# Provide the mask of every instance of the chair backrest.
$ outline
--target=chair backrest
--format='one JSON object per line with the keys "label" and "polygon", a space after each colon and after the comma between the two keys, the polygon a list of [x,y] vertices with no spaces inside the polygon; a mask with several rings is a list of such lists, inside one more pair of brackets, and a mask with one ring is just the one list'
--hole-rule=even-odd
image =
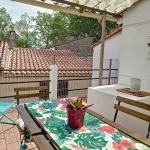
{"label": "chair backrest", "polygon": [[[118,102],[119,103],[114,105],[114,109],[116,109],[115,115],[114,118],[113,122],[114,121],[115,123],[115,119],[116,121],[118,111],[120,111],[128,114],[143,120],[148,122],[150,123],[150,119],[150,115],[145,114],[135,110],[128,108],[124,106],[120,106],[121,101],[122,103],[126,103],[126,104],[134,106],[145,110],[150,111],[150,105],[148,104],[136,101],[126,98],[119,96],[118,95],[116,99]],[[146,136],[149,136],[150,128],[150,124],[149,123],[148,131],[148,135]]]}
{"label": "chair backrest", "polygon": [[[46,99],[46,97],[49,96],[48,87],[46,86],[39,86],[37,87],[26,87],[14,88],[14,92],[16,92],[15,99],[17,99],[17,104],[19,104],[19,99],[25,98],[38,97],[45,97],[45,101]],[[38,93],[33,93],[25,94],[21,94],[19,93],[24,91],[38,91]],[[40,92],[40,90],[44,90],[44,92]],[[46,93],[45,91],[46,89]]]}

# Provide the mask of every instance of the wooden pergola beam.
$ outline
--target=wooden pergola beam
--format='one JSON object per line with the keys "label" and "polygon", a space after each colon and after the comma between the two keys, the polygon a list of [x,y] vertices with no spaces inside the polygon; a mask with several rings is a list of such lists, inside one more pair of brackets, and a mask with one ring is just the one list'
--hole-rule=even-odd
{"label": "wooden pergola beam", "polygon": [[102,23],[102,29],[101,44],[100,56],[99,71],[99,85],[101,86],[102,85],[103,71],[103,66],[104,56],[104,52],[105,38],[106,23],[106,14],[103,14]]}
{"label": "wooden pergola beam", "polygon": [[[49,9],[55,10],[57,11],[61,11],[61,12],[73,14],[81,16],[93,18],[102,19],[102,15],[89,12],[87,12],[83,11],[82,13],[78,12],[80,11],[76,9],[67,8],[55,5],[54,5],[47,3],[39,1],[33,0],[13,0],[13,1],[22,3],[31,5],[44,8]],[[113,22],[117,22],[118,20],[118,18],[113,17],[109,15],[107,15],[106,18],[106,20],[113,21]]]}
{"label": "wooden pergola beam", "polygon": [[58,2],[69,5],[82,8],[83,9],[87,9],[95,12],[99,12],[103,14],[104,13],[112,16],[116,18],[118,18],[123,17],[121,15],[112,13],[111,12],[107,12],[107,11],[94,8],[83,5],[77,3],[69,2],[71,1],[61,0],[51,0],[57,2]]}

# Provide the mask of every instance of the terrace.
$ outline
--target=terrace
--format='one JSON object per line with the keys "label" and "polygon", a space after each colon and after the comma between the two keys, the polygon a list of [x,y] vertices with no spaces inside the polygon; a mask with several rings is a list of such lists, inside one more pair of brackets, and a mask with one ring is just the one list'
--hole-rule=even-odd
{"label": "terrace", "polygon": [[[19,150],[20,146],[20,133],[17,127],[17,126],[2,124],[0,124],[0,150]],[[8,116],[14,120],[17,120],[18,118],[18,112],[14,107],[14,110],[12,109],[9,111]],[[28,147],[28,150],[38,150],[38,149],[34,142],[30,142],[32,143],[26,143]],[[3,121],[8,121],[5,119],[3,119]]]}
{"label": "terrace", "polygon": [[[149,74],[149,51],[147,45],[149,35],[148,31],[149,27],[149,20],[150,20],[149,16],[144,14],[148,14],[149,10],[148,6],[149,6],[150,2],[148,0],[144,1],[135,1],[136,6],[128,10],[123,13],[123,22],[122,49],[120,60],[120,65],[118,85],[123,85],[130,88],[130,78],[138,78],[142,79],[142,90],[149,92],[150,85]],[[59,70],[62,75],[65,71],[68,77],[69,71],[70,71],[76,74],[73,79],[70,75],[68,80],[65,75],[58,79],[64,81],[57,81],[61,83],[58,89],[58,97],[88,97],[93,101],[95,107],[103,107],[101,104],[104,104],[104,102],[97,101],[99,100],[103,94],[107,99],[115,100],[116,94],[112,93],[115,89],[110,86],[106,87],[95,87],[97,93],[95,97],[92,97],[92,93],[89,97],[87,95],[90,93],[87,90],[91,85],[91,80],[99,80],[99,85],[102,85],[102,82],[105,77],[103,77],[103,64],[104,58],[103,60],[104,48],[104,32],[102,36],[100,59],[100,65],[101,63],[100,69],[99,78],[92,79],[91,74],[93,70],[91,68],[86,70]],[[89,5],[91,1],[88,1],[83,4],[79,0],[79,4],[74,2],[64,1],[66,5],[81,6],[85,9],[95,10],[91,12],[93,17],[98,17],[97,14],[103,21],[103,32],[105,29],[105,20],[111,20],[118,21],[117,17],[121,17],[119,13],[121,13],[129,7],[134,5],[128,3],[124,6],[120,4],[120,6],[114,8],[110,5],[105,10],[112,12],[106,12],[107,16],[98,14],[96,13],[102,11],[96,7],[98,5],[100,9],[99,4],[94,4],[93,7]],[[13,80],[8,82],[8,79],[10,79],[10,76],[5,74],[7,76],[6,80],[2,82],[2,89],[5,91],[5,95],[1,95],[1,99],[5,101],[10,101],[14,98],[14,93],[10,95],[10,91],[14,92],[13,91],[14,86],[9,86],[17,83],[18,88],[23,84],[37,85],[35,83],[43,85],[46,82],[51,82],[49,78],[44,80],[34,79],[29,81],[29,80],[20,81],[21,74],[16,76],[17,81],[14,82],[14,77]],[[7,138],[7,133],[3,133],[1,138],[4,143],[4,149],[11,149],[13,144],[12,143],[16,143],[18,145],[17,139],[10,144]],[[51,4],[47,4],[44,2],[35,1],[30,5],[33,5],[51,8]],[[141,126],[142,122],[136,123],[133,118],[131,120],[135,123],[137,128],[137,132],[146,130],[146,127]],[[136,127],[131,123],[127,122],[126,128],[133,129]],[[18,134],[16,127],[5,132],[15,132],[13,135],[17,136],[16,133]],[[80,14],[83,16],[90,16],[90,12],[84,12]],[[110,104],[103,108],[108,112],[112,114],[109,108]],[[68,84],[66,84],[66,81],[75,82],[71,84],[73,85],[68,88]],[[68,10],[68,8],[62,9],[60,6],[53,7],[60,10]],[[150,100],[149,95],[144,102],[150,104]],[[29,143],[29,147],[37,149],[33,143]],[[90,81],[87,85],[81,83],[81,79],[84,81]],[[70,10],[70,12],[75,14],[79,14],[78,10],[76,11]],[[84,71],[84,75],[79,77],[78,73]],[[97,113],[101,114],[98,108],[93,108]],[[115,10],[119,11],[117,15],[113,15]],[[16,116],[16,113],[11,113],[11,117]],[[20,1],[24,3],[26,2],[22,0],[14,0],[16,1]],[[30,102],[30,100],[26,100],[22,103]],[[143,13],[142,17],[137,18],[134,16],[141,16]],[[132,99],[136,100],[135,96],[132,96]],[[144,100],[139,98],[137,101],[142,101]],[[74,83],[79,84],[76,88]],[[26,1],[29,5],[31,1]],[[146,133],[141,133],[143,137]],[[101,6],[106,7],[105,4]],[[10,71],[16,71],[15,69]],[[110,77],[106,77],[107,80]],[[106,117],[108,117],[107,113],[106,113]],[[129,125],[133,126],[130,128]],[[116,77],[111,77],[116,79]],[[59,3],[59,1],[55,0]],[[85,75],[86,73],[89,75]],[[13,77],[16,75],[12,75]],[[1,127],[5,128],[4,126]],[[113,10],[110,9],[113,8]],[[37,99],[34,100],[37,101]],[[148,124],[145,125],[148,126]]]}

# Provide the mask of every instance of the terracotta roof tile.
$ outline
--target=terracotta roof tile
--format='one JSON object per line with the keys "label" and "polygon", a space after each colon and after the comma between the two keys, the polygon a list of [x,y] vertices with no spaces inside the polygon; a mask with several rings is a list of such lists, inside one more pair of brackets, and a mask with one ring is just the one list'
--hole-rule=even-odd
{"label": "terracotta roof tile", "polygon": [[[68,50],[57,51],[53,50],[43,50],[37,49],[23,48],[19,48],[16,50],[10,50],[8,49],[8,45],[6,41],[0,41],[0,58],[1,62],[0,67],[8,70],[12,70],[12,71],[8,73],[15,74],[49,74],[49,72],[50,66],[53,62],[55,58],[55,62],[57,66],[58,64],[59,74],[82,74],[86,72],[86,73],[91,74],[92,64],[92,58],[81,58],[76,56],[75,54]],[[89,70],[87,71],[81,71],[83,70]],[[7,53],[8,55],[5,54]]]}
{"label": "terracotta roof tile", "polygon": [[[111,37],[122,31],[122,27],[117,30],[113,32],[109,35],[105,37],[105,41],[106,40]],[[101,43],[101,40],[97,42],[92,45],[91,48],[93,48]]]}
{"label": "terracotta roof tile", "polygon": [[55,47],[69,43],[73,43],[72,42],[80,40],[86,38],[90,38],[94,36],[83,36],[85,37],[81,37],[77,39],[75,38],[62,43],[58,44],[57,44],[53,46],[48,47],[48,48],[52,48]]}

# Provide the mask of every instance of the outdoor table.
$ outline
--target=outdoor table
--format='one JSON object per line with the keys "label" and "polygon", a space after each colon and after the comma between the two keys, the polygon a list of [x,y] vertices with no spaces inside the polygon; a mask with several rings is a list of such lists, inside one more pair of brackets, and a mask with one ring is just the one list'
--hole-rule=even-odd
{"label": "outdoor table", "polygon": [[[28,103],[23,106],[19,105],[17,107],[18,110],[27,127],[31,134],[33,139],[39,148],[41,150],[51,149],[72,150],[108,150],[112,149],[117,150],[150,150],[150,140],[143,137],[133,132],[126,129],[106,118],[88,109],[86,115],[85,113],[84,123],[81,128],[77,129],[70,128],[67,124],[67,114],[66,109],[67,99],[63,98],[65,99],[61,99],[49,101],[42,101]],[[44,148],[41,146],[45,146]]]}

